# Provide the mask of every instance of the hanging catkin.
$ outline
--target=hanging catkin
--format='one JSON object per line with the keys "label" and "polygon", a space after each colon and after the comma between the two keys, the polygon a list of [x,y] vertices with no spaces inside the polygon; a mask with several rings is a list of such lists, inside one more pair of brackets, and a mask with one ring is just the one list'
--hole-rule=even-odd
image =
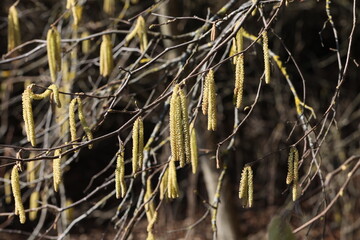
{"label": "hanging catkin", "polygon": [[270,83],[270,65],[269,54],[268,41],[268,37],[267,32],[265,29],[262,33],[263,46],[264,64],[265,79],[265,83],[268,84]]}
{"label": "hanging catkin", "polygon": [[[35,189],[35,191],[31,193],[30,198],[30,204],[29,208],[32,209],[38,208],[39,195],[39,191],[36,191]],[[30,221],[34,221],[37,217],[37,210],[36,210],[29,212],[29,219]]]}
{"label": "hanging catkin", "polygon": [[58,189],[59,185],[61,182],[62,175],[61,174],[61,149],[56,149],[54,152],[54,156],[56,157],[53,161],[53,181],[54,191],[57,192],[58,192]]}
{"label": "hanging catkin", "polygon": [[197,137],[196,130],[194,126],[194,121],[190,126],[190,140],[191,156],[191,160],[192,170],[193,174],[195,174],[197,170],[198,164],[198,154],[197,141]]}
{"label": "hanging catkin", "polygon": [[57,72],[61,70],[61,39],[60,34],[56,28],[56,27],[52,26],[48,31],[47,36],[47,50],[48,60],[51,78],[52,82],[55,82],[57,77]]}
{"label": "hanging catkin", "polygon": [[[242,52],[239,56],[238,54],[234,59],[235,65],[235,85],[234,92],[235,102],[236,108],[240,108],[242,103],[243,95],[243,88],[245,75],[244,66],[244,55]],[[243,37],[244,29],[240,28],[236,35],[234,42],[236,53],[240,53],[243,49]]]}
{"label": "hanging catkin", "polygon": [[164,173],[161,179],[160,180],[160,195],[159,197],[161,201],[164,197],[168,197],[165,194],[167,188],[168,182],[168,173],[169,168],[167,168]]}
{"label": "hanging catkin", "polygon": [[100,75],[103,75],[101,76],[106,77],[110,75],[113,69],[113,60],[112,47],[112,43],[109,35],[103,35],[102,40],[102,42],[100,48]]}
{"label": "hanging catkin", "polygon": [[141,117],[138,117],[135,121],[133,127],[132,133],[133,145],[132,154],[133,154],[132,158],[133,174],[136,175],[137,170],[142,168],[143,162],[143,157],[144,139],[144,135],[143,122]]}
{"label": "hanging catkin", "polygon": [[116,164],[115,177],[116,197],[118,200],[121,196],[122,198],[125,196],[127,189],[124,177],[125,177],[125,173],[124,154],[124,145],[122,144],[121,143],[119,151],[117,154],[117,160]]}
{"label": "hanging catkin", "polygon": [[35,127],[33,114],[32,105],[32,91],[31,89],[32,85],[28,85],[30,86],[27,86],[22,95],[22,104],[23,116],[25,127],[25,131],[27,135],[27,140],[30,142],[33,147],[36,146],[36,142]]}
{"label": "hanging catkin", "polygon": [[173,199],[179,197],[179,193],[177,179],[176,168],[174,160],[172,159],[169,164],[168,171],[169,169],[168,176],[168,182],[167,186],[168,190],[167,195],[169,199]]}
{"label": "hanging catkin", "polygon": [[[78,111],[78,115],[80,122],[81,125],[86,135],[88,141],[91,141],[93,138],[93,136],[90,128],[87,123],[83,109],[83,105],[82,101],[80,97],[77,97]],[[92,148],[92,144],[89,144],[88,147],[90,149]]]}
{"label": "hanging catkin", "polygon": [[295,201],[297,199],[298,195],[298,177],[299,159],[299,155],[298,151],[296,147],[292,146],[290,149],[288,159],[288,171],[286,181],[287,184],[293,184],[292,187],[292,191],[293,201]]}
{"label": "hanging catkin", "polygon": [[248,207],[252,207],[253,203],[253,173],[251,167],[252,166],[245,166],[243,169],[240,182],[239,193],[239,198],[243,200],[244,202],[244,206]]}
{"label": "hanging catkin", "polygon": [[21,37],[20,26],[18,17],[18,13],[16,7],[16,3],[9,8],[8,21],[8,52],[15,48],[16,46],[20,45],[21,41]]}
{"label": "hanging catkin", "polygon": [[139,16],[136,22],[135,26],[131,32],[127,35],[125,39],[125,43],[127,44],[136,36],[138,37],[140,44],[140,48],[143,53],[145,49],[146,49],[148,45],[147,32],[145,21],[145,19],[141,16]]}
{"label": "hanging catkin", "polygon": [[203,92],[202,107],[202,111],[204,115],[208,115],[208,130],[212,130],[214,131],[216,130],[217,120],[216,99],[216,93],[214,77],[214,73],[212,69],[211,68],[205,78]]}
{"label": "hanging catkin", "polygon": [[20,223],[24,224],[26,220],[26,217],[24,207],[22,202],[21,193],[20,183],[19,176],[19,170],[17,165],[14,165],[14,166],[11,173],[11,182],[12,190],[14,198],[15,204],[15,215],[19,215]]}
{"label": "hanging catkin", "polygon": [[[77,136],[76,135],[76,126],[75,109],[77,101],[77,99],[75,98],[73,99],[72,99],[69,105],[69,125],[70,129],[71,141],[74,143],[76,143]],[[73,147],[76,147],[76,145],[73,145]]]}
{"label": "hanging catkin", "polygon": [[[11,184],[9,182],[5,181],[4,182],[4,186],[5,200],[6,204],[10,204],[11,202]],[[6,171],[6,173],[4,175],[4,179],[10,181],[11,171],[9,170],[10,171]]]}
{"label": "hanging catkin", "polygon": [[185,94],[178,85],[174,85],[173,92],[170,102],[170,112],[169,116],[170,122],[170,141],[172,157],[174,161],[180,161],[180,166],[183,167],[187,163],[191,161],[190,156],[191,156],[190,149],[190,140],[189,125],[187,109],[187,103]]}

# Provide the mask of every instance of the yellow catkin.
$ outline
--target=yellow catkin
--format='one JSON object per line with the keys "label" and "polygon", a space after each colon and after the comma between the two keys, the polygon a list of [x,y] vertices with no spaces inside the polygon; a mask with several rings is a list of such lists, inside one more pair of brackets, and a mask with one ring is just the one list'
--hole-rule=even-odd
{"label": "yellow catkin", "polygon": [[178,125],[181,120],[181,116],[177,115],[176,111],[177,111],[179,103],[178,92],[179,88],[176,84],[173,89],[173,91],[170,102],[169,120],[170,130],[170,141],[172,158],[176,161],[179,159],[179,152],[177,142],[177,132],[178,134],[177,127]]}
{"label": "yellow catkin", "polygon": [[157,211],[155,211],[151,219],[148,224],[147,229],[148,234],[146,240],[155,240],[155,238],[153,232],[154,225],[157,220],[158,215]]}
{"label": "yellow catkin", "polygon": [[290,148],[290,151],[288,157],[288,169],[286,181],[286,184],[291,184],[292,181],[293,183],[294,175],[294,162],[293,153]]}
{"label": "yellow catkin", "polygon": [[169,169],[167,168],[164,173],[162,178],[160,180],[160,195],[159,197],[161,201],[164,197],[168,197],[165,194],[167,188],[168,182],[168,175]]}
{"label": "yellow catkin", "polygon": [[32,105],[32,93],[31,89],[32,85],[28,85],[30,86],[27,86],[22,95],[22,103],[23,117],[25,125],[25,131],[27,135],[27,138],[30,142],[33,147],[36,146],[36,142],[35,127],[33,114]]}
{"label": "yellow catkin", "polygon": [[[72,142],[76,143],[77,136],[76,133],[76,123],[75,112],[76,102],[77,104],[77,99],[75,98],[73,99],[72,99],[69,105],[69,123],[71,139]],[[75,144],[74,147],[76,146]]]}
{"label": "yellow catkin", "polygon": [[293,172],[294,170],[293,176],[294,182],[298,182],[299,177],[298,176],[299,159],[299,155],[298,151],[296,147],[292,147],[291,150],[293,153]]}
{"label": "yellow catkin", "polygon": [[167,195],[169,199],[173,199],[179,197],[179,191],[178,187],[176,170],[175,161],[172,159],[169,164],[168,181],[168,190]]}
{"label": "yellow catkin", "polygon": [[245,204],[243,204],[247,207],[252,207],[253,203],[253,174],[252,170],[250,166],[247,166],[243,168],[243,169],[240,182],[239,193],[239,198],[243,200],[244,200]]}
{"label": "yellow catkin", "polygon": [[[90,40],[86,40],[82,41],[82,50],[83,54],[85,54],[89,53],[90,49]],[[89,36],[89,32],[86,31],[81,34],[81,38],[85,38]]]}
{"label": "yellow catkin", "polygon": [[15,215],[19,215],[20,221],[20,223],[24,224],[26,220],[26,217],[24,207],[22,202],[20,185],[19,174],[19,170],[17,165],[14,165],[14,166],[11,173],[11,182],[12,190],[14,198],[15,204]]}
{"label": "yellow catkin", "polygon": [[[235,65],[235,85],[234,92],[235,100],[235,104],[237,108],[241,108],[240,107],[242,103],[243,93],[243,87],[245,75],[244,66],[244,55],[243,53],[241,54],[236,56],[233,61],[234,61]],[[233,43],[235,50],[236,53],[240,53],[243,49],[243,43],[244,29],[240,28],[236,35],[236,36]]]}
{"label": "yellow catkin", "polygon": [[125,39],[125,43],[127,44],[136,36],[137,36],[140,42],[140,48],[142,52],[147,48],[148,44],[147,33],[145,21],[143,17],[141,16],[139,16],[136,22],[134,29],[127,35]]}
{"label": "yellow catkin", "polygon": [[197,171],[198,165],[198,152],[197,141],[197,137],[196,130],[194,126],[194,121],[190,126],[190,139],[191,155],[191,159],[192,171],[194,175]]}
{"label": "yellow catkin", "polygon": [[[11,184],[9,182],[5,182],[4,185],[5,200],[6,204],[10,204],[11,202]],[[4,179],[10,181],[10,171],[7,171],[4,175]]]}
{"label": "yellow catkin", "polygon": [[151,200],[150,199],[153,193],[152,187],[151,184],[151,178],[148,178],[146,182],[146,190],[143,201],[144,201],[145,205],[145,210],[148,221],[151,222],[152,219],[154,215],[155,211],[155,209],[154,202]]}
{"label": "yellow catkin", "polygon": [[52,100],[56,105],[59,109],[61,106],[60,98],[59,91],[59,90],[56,84],[52,84],[48,87],[49,88],[42,93],[38,94],[36,94],[32,93],[31,96],[32,99],[37,100],[41,100],[48,97],[49,96],[51,96]]}
{"label": "yellow catkin", "polygon": [[210,79],[214,79],[214,74],[212,69],[211,68],[205,78],[203,86],[203,90],[202,107],[202,111],[204,115],[207,115],[208,111],[209,97],[209,81]]}
{"label": "yellow catkin", "polygon": [[265,83],[268,84],[270,83],[270,62],[269,55],[268,38],[267,31],[263,31],[262,34],[263,46],[264,64],[265,79]]}
{"label": "yellow catkin", "polygon": [[118,200],[121,196],[122,198],[125,196],[127,189],[124,177],[125,177],[125,173],[124,154],[124,146],[121,144],[119,151],[117,154],[117,160],[115,173],[116,197]]}
{"label": "yellow catkin", "polygon": [[216,98],[216,94],[215,83],[213,74],[212,73],[212,78],[209,78],[208,81],[208,92],[209,90],[208,97],[208,130],[216,131],[217,121],[217,115]]}
{"label": "yellow catkin", "polygon": [[56,149],[54,153],[54,156],[58,157],[54,159],[53,162],[53,181],[54,191],[57,192],[58,192],[59,185],[61,182],[62,177],[61,170],[61,149]]}
{"label": "yellow catkin", "polygon": [[184,148],[185,152],[185,159],[186,163],[190,163],[191,162],[191,158],[190,139],[190,131],[188,115],[188,109],[186,95],[184,91],[180,89],[179,93],[180,101],[181,112],[182,122],[181,120],[182,125],[183,141]]}
{"label": "yellow catkin", "polygon": [[[31,162],[27,162],[27,172],[26,170],[27,182],[32,184],[28,185],[31,187],[33,187],[35,186],[35,183],[32,183],[33,182],[35,181],[37,172],[36,163],[35,161],[29,161]],[[30,158],[32,158],[31,156],[30,154]]]}
{"label": "yellow catkin", "polygon": [[172,96],[170,102],[170,117],[169,115],[170,123],[170,141],[172,157],[174,161],[180,161],[180,166],[183,167],[187,163],[191,162],[190,139],[189,125],[187,105],[186,96],[184,92],[180,88],[177,84],[174,87]]}
{"label": "yellow catkin", "polygon": [[135,175],[137,171],[137,170],[142,168],[143,160],[144,137],[143,122],[141,118],[142,117],[140,117],[135,120],[133,127],[132,133],[133,145],[132,153],[133,157],[132,159],[133,173]]}
{"label": "yellow catkin", "polygon": [[103,11],[107,14],[112,16],[113,14],[114,16],[115,8],[115,0],[104,0],[103,5]]}
{"label": "yellow catkin", "polygon": [[16,46],[20,45],[21,41],[20,25],[19,23],[18,14],[17,10],[15,6],[17,4],[13,4],[9,9],[8,20],[8,52],[15,48]]}
{"label": "yellow catkin", "polygon": [[[74,212],[73,208],[69,208],[64,211],[65,217],[68,223],[72,221],[74,217],[73,214],[74,216],[73,210]],[[72,204],[73,204],[72,200],[68,199],[67,198],[65,205],[67,207],[71,205]]]}
{"label": "yellow catkin", "polygon": [[[93,139],[93,135],[90,128],[87,123],[83,109],[83,105],[82,101],[80,97],[77,97],[78,111],[78,116],[82,127],[86,135],[88,141],[91,141]],[[89,144],[88,147],[90,149],[92,148],[92,144]]]}
{"label": "yellow catkin", "polygon": [[[30,198],[30,203],[29,207],[30,209],[34,209],[38,208],[39,202],[38,203],[39,199],[39,191],[35,191],[31,193]],[[37,212],[39,211],[35,210],[29,213],[29,219],[30,221],[34,221],[37,217]]]}
{"label": "yellow catkin", "polygon": [[103,35],[102,40],[102,42],[100,48],[100,75],[103,75],[101,76],[106,77],[110,75],[113,69],[113,60],[112,47],[112,43],[109,35]]}
{"label": "yellow catkin", "polygon": [[52,82],[55,82],[57,77],[57,72],[61,70],[61,39],[60,34],[56,28],[56,27],[52,26],[48,31],[47,36],[47,50],[48,60],[51,78]]}

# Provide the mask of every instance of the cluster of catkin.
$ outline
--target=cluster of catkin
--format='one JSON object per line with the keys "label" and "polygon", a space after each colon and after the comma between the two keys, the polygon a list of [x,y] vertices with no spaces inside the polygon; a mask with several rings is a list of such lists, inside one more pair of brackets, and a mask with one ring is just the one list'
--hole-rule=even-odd
{"label": "cluster of catkin", "polygon": [[22,95],[22,101],[23,117],[25,125],[25,133],[26,131],[28,141],[30,141],[31,145],[34,146],[36,145],[36,140],[35,127],[32,106],[32,101],[35,100],[41,100],[50,96],[52,100],[56,105],[57,107],[61,107],[61,105],[58,88],[55,84],[50,85],[47,90],[40,94],[36,94],[32,92],[32,88],[34,84],[29,84],[25,89]]}
{"label": "cluster of catkin", "polygon": [[170,102],[170,112],[169,116],[170,122],[170,141],[171,149],[172,161],[180,161],[180,167],[184,167],[186,163],[190,163],[191,156],[190,141],[190,137],[189,124],[187,103],[186,96],[184,92],[179,85],[174,85],[173,91]]}
{"label": "cluster of catkin", "polygon": [[216,93],[214,76],[214,72],[211,68],[205,78],[203,90],[202,109],[202,111],[204,115],[208,115],[208,130],[216,131],[217,119],[216,98]]}
{"label": "cluster of catkin", "polygon": [[[93,136],[90,128],[87,123],[83,109],[83,105],[82,101],[80,97],[77,97],[71,100],[69,107],[69,121],[71,140],[72,142],[76,143],[77,136],[76,133],[76,125],[75,110],[76,104],[78,107],[78,117],[80,121],[80,123],[85,133],[88,140],[89,141],[93,140]],[[90,149],[92,148],[92,144],[89,144],[88,147]]]}
{"label": "cluster of catkin", "polygon": [[103,75],[101,76],[106,77],[110,75],[113,69],[113,67],[114,63],[113,63],[112,44],[111,39],[109,35],[103,35],[102,40],[102,42],[100,48],[100,75]]}
{"label": "cluster of catkin", "polygon": [[82,17],[82,13],[83,7],[77,3],[79,2],[75,0],[67,0],[66,9],[71,9],[72,14],[73,18],[73,26],[75,29],[77,28],[80,21]]}
{"label": "cluster of catkin", "polygon": [[165,197],[172,199],[179,197],[179,190],[177,180],[177,176],[175,162],[173,159],[171,159],[168,167],[165,171],[162,178],[161,177],[160,188],[160,199],[162,199]]}
{"label": "cluster of catkin", "polygon": [[47,52],[49,68],[52,82],[56,82],[57,74],[57,72],[61,70],[61,38],[60,34],[54,25],[48,30],[47,37]]}
{"label": "cluster of catkin", "polygon": [[9,8],[8,21],[8,52],[15,48],[16,46],[20,45],[21,41],[20,22],[19,24],[18,12],[16,8],[16,4],[18,3],[16,3]]}
{"label": "cluster of catkin", "polygon": [[298,197],[298,181],[299,177],[298,175],[299,159],[299,155],[298,151],[296,147],[292,146],[290,149],[289,155],[288,158],[288,171],[286,180],[286,184],[288,184],[288,185],[292,183],[292,198],[294,202]]}
{"label": "cluster of catkin", "polygon": [[125,41],[127,43],[129,43],[136,35],[139,40],[140,44],[140,48],[142,52],[144,52],[148,45],[147,32],[145,21],[143,17],[141,16],[140,15],[137,19],[136,24],[132,31],[126,36]]}
{"label": "cluster of catkin", "polygon": [[251,166],[245,166],[243,169],[241,176],[239,191],[239,198],[243,200],[244,206],[248,207],[252,207],[253,203],[253,172]]}

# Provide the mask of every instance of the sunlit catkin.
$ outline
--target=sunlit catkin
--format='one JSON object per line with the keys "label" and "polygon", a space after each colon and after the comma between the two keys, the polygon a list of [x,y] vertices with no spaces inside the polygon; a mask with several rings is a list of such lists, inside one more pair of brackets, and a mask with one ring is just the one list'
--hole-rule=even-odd
{"label": "sunlit catkin", "polygon": [[196,130],[194,126],[194,121],[190,126],[190,140],[191,156],[191,160],[192,170],[193,174],[195,174],[197,170],[198,164],[198,152],[197,141],[197,137]]}
{"label": "sunlit catkin", "polygon": [[27,135],[27,139],[31,144],[33,147],[36,146],[36,142],[35,127],[33,114],[32,105],[32,91],[31,89],[32,85],[28,85],[30,86],[27,86],[22,95],[22,103],[23,117],[25,125],[25,131]]}
{"label": "sunlit catkin", "polygon": [[17,10],[15,6],[17,4],[13,4],[9,9],[8,20],[8,52],[15,48],[16,46],[20,45],[21,41],[20,25],[19,23],[18,14]]}
{"label": "sunlit catkin", "polygon": [[216,91],[214,77],[211,78],[209,78],[208,87],[208,92],[209,90],[208,97],[209,104],[208,102],[208,130],[216,131],[217,121],[217,116],[216,97]]}
{"label": "sunlit catkin", "polygon": [[179,193],[178,187],[176,170],[175,161],[172,159],[169,164],[168,180],[168,190],[167,195],[169,199],[173,199],[179,197]]}
{"label": "sunlit catkin", "polygon": [[137,171],[137,170],[142,168],[143,160],[144,137],[143,122],[141,118],[142,117],[138,117],[135,121],[133,125],[132,136],[133,141],[132,158],[133,174],[135,175]]}
{"label": "sunlit catkin", "polygon": [[171,151],[172,157],[174,161],[180,161],[180,166],[183,167],[187,163],[191,162],[190,143],[190,137],[188,116],[187,107],[186,95],[180,88],[178,85],[174,85],[173,92],[170,102],[170,112],[169,116],[170,122],[170,139]]}
{"label": "sunlit catkin", "polygon": [[[29,207],[30,209],[34,209],[38,208],[39,202],[38,203],[39,199],[39,191],[35,191],[31,193],[30,198],[30,203]],[[38,210],[34,210],[29,213],[29,219],[30,221],[34,221],[37,217],[37,214]]]}
{"label": "sunlit catkin", "polygon": [[124,154],[124,147],[122,143],[120,146],[119,152],[117,154],[117,158],[115,174],[116,196],[117,199],[122,198],[125,196],[127,189],[124,177],[125,177],[125,173]]}
{"label": "sunlit catkin", "polygon": [[11,177],[10,171],[7,171],[4,175],[4,179],[6,180],[8,180],[4,182],[4,186],[5,200],[6,204],[10,204],[11,202],[11,185],[8,181],[10,181],[10,175]]}
{"label": "sunlit catkin", "polygon": [[26,217],[24,207],[22,202],[20,185],[19,174],[19,170],[17,165],[14,165],[14,166],[11,173],[11,182],[12,190],[14,198],[15,204],[15,215],[19,215],[20,221],[20,223],[24,224],[26,220]]}
{"label": "sunlit catkin", "polygon": [[102,40],[102,42],[100,48],[100,75],[103,75],[101,76],[106,77],[110,75],[113,69],[113,60],[112,47],[112,43],[109,35],[103,35]]}
{"label": "sunlit catkin", "polygon": [[148,235],[147,236],[146,240],[155,240],[155,238],[153,232],[154,225],[157,220],[158,215],[157,211],[155,211],[152,217],[149,221],[147,228]]}
{"label": "sunlit catkin", "polygon": [[250,166],[247,166],[243,168],[243,169],[240,182],[239,193],[239,198],[243,200],[244,202],[244,206],[248,207],[252,207],[253,203],[253,174],[252,170]]}
{"label": "sunlit catkin", "polygon": [[298,183],[299,175],[298,177],[299,159],[299,155],[298,151],[296,147],[292,146],[290,149],[288,159],[288,171],[286,181],[287,185],[288,184],[292,183],[292,191],[293,201],[295,201],[297,199],[298,195]]}
{"label": "sunlit catkin", "polygon": [[294,176],[294,160],[292,151],[290,150],[288,157],[288,169],[286,181],[286,184],[291,184],[292,180],[293,182]]}
{"label": "sunlit catkin", "polygon": [[145,210],[147,218],[149,222],[151,221],[153,217],[155,212],[155,208],[154,203],[151,198],[153,194],[153,192],[151,184],[151,178],[148,178],[146,182],[146,190],[143,201],[144,201],[145,205]]}
{"label": "sunlit catkin", "polygon": [[[83,105],[82,101],[80,97],[77,97],[78,111],[78,115],[80,122],[81,125],[86,135],[88,141],[91,141],[93,139],[93,135],[90,128],[87,123],[83,109]],[[92,144],[89,144],[88,147],[90,149],[92,148]]]}
{"label": "sunlit catkin", "polygon": [[[76,143],[77,136],[76,133],[76,126],[75,109],[77,101],[77,99],[75,98],[73,99],[72,99],[69,105],[69,123],[70,131],[71,141],[74,143]],[[75,148],[75,145],[74,146]]]}
{"label": "sunlit catkin", "polygon": [[136,22],[135,26],[131,32],[127,35],[125,39],[125,43],[127,44],[136,36],[138,37],[140,44],[140,48],[142,52],[146,49],[148,45],[147,32],[145,21],[145,19],[141,16],[139,16]]}
{"label": "sunlit catkin", "polygon": [[54,25],[48,30],[47,37],[47,50],[48,60],[51,78],[52,82],[56,82],[57,72],[61,70],[61,39],[60,34]]}
{"label": "sunlit catkin", "polygon": [[[89,53],[90,49],[90,40],[83,40],[82,43],[82,50],[83,54],[85,54]],[[86,31],[81,34],[81,38],[85,38],[89,36],[89,32]]]}
{"label": "sunlit catkin", "polygon": [[167,195],[165,195],[166,189],[167,191],[168,180],[168,176],[169,168],[167,168],[164,173],[161,179],[160,180],[160,195],[159,197],[161,201],[164,197],[167,197]]}
{"label": "sunlit catkin", "polygon": [[265,79],[265,83],[268,84],[270,83],[270,64],[269,55],[268,38],[267,31],[264,30],[262,33],[263,46],[264,64]]}
{"label": "sunlit catkin", "polygon": [[54,152],[55,159],[53,159],[53,181],[54,191],[57,192],[58,192],[59,185],[61,182],[62,177],[61,174],[61,149],[56,149]]}

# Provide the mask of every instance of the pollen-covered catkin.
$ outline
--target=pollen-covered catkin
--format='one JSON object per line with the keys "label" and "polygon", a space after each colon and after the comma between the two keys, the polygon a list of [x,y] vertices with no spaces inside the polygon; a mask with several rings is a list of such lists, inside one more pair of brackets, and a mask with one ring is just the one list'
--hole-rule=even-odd
{"label": "pollen-covered catkin", "polygon": [[[93,138],[93,136],[90,128],[87,123],[83,109],[83,105],[82,101],[80,97],[77,97],[78,111],[78,115],[80,122],[88,140],[89,141],[91,141]],[[88,147],[90,149],[92,148],[92,144],[89,144]]]}
{"label": "pollen-covered catkin", "polygon": [[170,123],[170,140],[172,159],[175,161],[180,161],[180,166],[183,167],[187,163],[191,162],[190,143],[190,137],[188,116],[187,107],[186,95],[180,88],[178,85],[175,85],[173,89],[173,93],[171,97],[170,104],[170,117],[169,115]]}
{"label": "pollen-covered catkin", "polygon": [[102,40],[102,42],[100,48],[100,75],[103,75],[101,76],[106,77],[110,75],[113,69],[113,60],[112,47],[112,43],[109,35],[103,35]]}
{"label": "pollen-covered catkin", "polygon": [[165,195],[165,192],[167,188],[168,182],[168,176],[169,168],[167,168],[164,173],[161,179],[160,180],[160,195],[159,197],[161,201],[164,197],[167,197],[167,195]]}
{"label": "pollen-covered catkin", "polygon": [[[90,49],[90,40],[86,40],[82,41],[82,50],[83,54],[85,54],[89,53]],[[89,36],[89,32],[86,31],[81,34],[81,38],[85,38]]]}
{"label": "pollen-covered catkin", "polygon": [[208,130],[216,131],[217,121],[217,116],[216,97],[216,93],[214,77],[211,78],[209,78],[208,87],[208,92],[209,90],[208,97],[208,102],[209,100],[208,107]]}
{"label": "pollen-covered catkin", "polygon": [[16,10],[15,4],[9,8],[8,21],[8,52],[10,51],[19,45],[20,45],[21,41],[21,36],[20,27],[17,9]]}
{"label": "pollen-covered catkin", "polygon": [[[235,57],[234,62],[235,60],[235,86],[234,90],[235,102],[236,108],[240,108],[242,103],[243,95],[243,88],[245,75],[244,64],[244,55],[243,53]],[[236,35],[235,41],[236,51],[238,53],[242,51],[243,51],[243,41],[244,29],[240,28]]]}
{"label": "pollen-covered catkin", "polygon": [[133,154],[132,158],[133,174],[136,175],[137,170],[142,168],[143,158],[144,138],[143,122],[140,116],[135,121],[133,127],[132,133],[133,145],[132,154]]}
{"label": "pollen-covered catkin", "polygon": [[56,28],[56,27],[52,26],[48,31],[47,36],[47,50],[48,60],[51,78],[52,82],[55,82],[57,77],[57,72],[61,70],[61,39],[60,34]]}
{"label": "pollen-covered catkin", "polygon": [[291,148],[288,156],[288,169],[286,181],[286,184],[290,184],[293,181],[294,177],[294,161],[293,154],[291,150]]}
{"label": "pollen-covered catkin", "polygon": [[[69,125],[70,129],[71,141],[74,143],[76,143],[77,136],[76,135],[76,125],[75,110],[76,102],[77,104],[77,99],[75,98],[73,99],[72,99],[69,105]],[[74,147],[77,145],[73,145]]]}
{"label": "pollen-covered catkin", "polygon": [[26,217],[24,207],[22,202],[21,193],[20,183],[19,176],[19,170],[17,165],[14,165],[14,166],[11,173],[11,182],[12,190],[14,198],[15,204],[15,215],[19,215],[20,223],[24,224],[26,220]]}
{"label": "pollen-covered catkin", "polygon": [[155,212],[155,208],[154,203],[152,200],[150,200],[153,193],[152,187],[151,184],[151,178],[148,178],[146,182],[146,192],[143,200],[145,204],[145,209],[147,218],[149,222],[151,221],[153,217]]}
{"label": "pollen-covered catkin", "polygon": [[[8,181],[4,182],[4,186],[5,200],[6,204],[10,204],[11,202],[11,185]],[[10,181],[10,171],[7,171],[4,175],[4,179]]]}
{"label": "pollen-covered catkin", "polygon": [[148,45],[147,32],[145,21],[143,17],[141,16],[139,16],[136,22],[135,26],[131,32],[126,36],[125,41],[126,45],[128,43],[136,36],[138,37],[140,44],[140,48],[142,52],[146,49]]}
{"label": "pollen-covered catkin", "polygon": [[197,141],[197,137],[196,130],[194,126],[194,121],[190,126],[190,140],[191,156],[191,160],[192,170],[193,174],[195,174],[197,170],[198,164],[198,152]]}
{"label": "pollen-covered catkin", "polygon": [[25,131],[27,135],[27,140],[30,141],[30,142],[33,147],[36,146],[36,142],[35,127],[33,114],[32,105],[32,94],[33,94],[31,89],[32,85],[28,85],[30,86],[27,86],[22,95],[22,103],[23,117],[25,125]]}
{"label": "pollen-covered catkin", "polygon": [[243,200],[244,202],[244,206],[248,207],[252,207],[253,203],[253,172],[251,166],[245,166],[243,169],[240,182],[239,193],[239,198]]}
{"label": "pollen-covered catkin", "polygon": [[60,183],[61,183],[61,177],[62,179],[61,172],[61,149],[56,149],[54,152],[54,156],[56,157],[53,161],[53,181],[54,191],[57,192],[58,192],[58,188]]}
{"label": "pollen-covered catkin", "polygon": [[263,46],[264,64],[265,79],[265,83],[268,84],[270,83],[270,62],[269,55],[268,38],[267,31],[264,30],[262,33]]}
{"label": "pollen-covered catkin", "polygon": [[169,199],[173,199],[179,197],[179,192],[178,187],[176,170],[175,161],[172,159],[169,164],[168,171],[169,169],[168,176],[168,190],[167,195]]}
{"label": "pollen-covered catkin", "polygon": [[[39,191],[35,191],[31,193],[30,198],[30,204],[29,208],[32,209],[33,209],[37,208],[39,204],[38,205],[39,197]],[[36,210],[29,212],[29,217],[30,221],[34,221],[37,217],[37,210]]]}
{"label": "pollen-covered catkin", "polygon": [[115,174],[116,193],[116,197],[118,200],[121,196],[123,198],[125,195],[127,190],[124,177],[125,177],[125,173],[124,154],[124,147],[122,143],[120,146],[119,152],[117,154],[117,160]]}

